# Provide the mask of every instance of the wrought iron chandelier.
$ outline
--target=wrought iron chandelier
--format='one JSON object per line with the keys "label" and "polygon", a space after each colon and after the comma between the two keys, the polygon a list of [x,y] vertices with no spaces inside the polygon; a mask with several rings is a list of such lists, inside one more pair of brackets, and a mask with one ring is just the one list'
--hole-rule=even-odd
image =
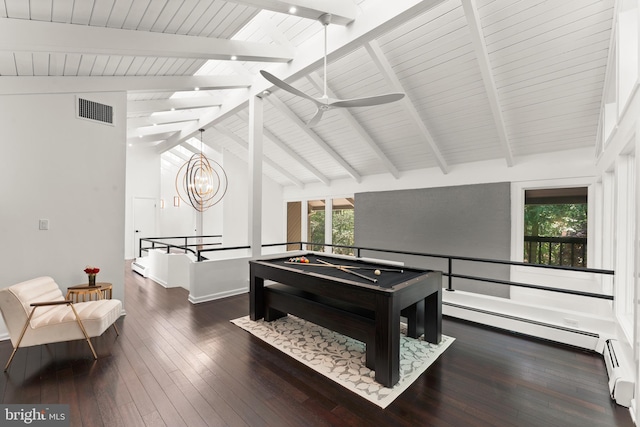
{"label": "wrought iron chandelier", "polygon": [[218,203],[224,197],[228,185],[227,176],[222,166],[215,161],[206,157],[203,153],[203,135],[204,129],[199,129],[200,135],[200,153],[193,154],[189,160],[179,169],[176,178],[176,190],[180,199],[189,204],[195,209],[200,212],[204,211]]}

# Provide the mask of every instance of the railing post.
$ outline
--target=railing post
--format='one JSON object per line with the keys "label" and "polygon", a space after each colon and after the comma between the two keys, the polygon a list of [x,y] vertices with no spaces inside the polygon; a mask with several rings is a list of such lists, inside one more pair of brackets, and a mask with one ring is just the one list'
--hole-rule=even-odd
{"label": "railing post", "polygon": [[454,291],[453,287],[452,286],[452,278],[453,280],[452,273],[452,259],[450,256],[448,259],[448,274],[449,272],[448,281],[448,286],[446,290],[449,291]]}

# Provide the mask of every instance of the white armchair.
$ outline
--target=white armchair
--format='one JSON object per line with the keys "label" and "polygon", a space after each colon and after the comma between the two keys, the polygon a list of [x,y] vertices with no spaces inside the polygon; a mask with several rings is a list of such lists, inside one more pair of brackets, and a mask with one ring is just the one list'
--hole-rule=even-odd
{"label": "white armchair", "polygon": [[7,371],[18,348],[79,339],[86,339],[94,358],[98,359],[90,338],[102,335],[112,324],[117,335],[119,334],[115,321],[120,317],[122,309],[122,301],[111,299],[74,303],[70,300],[66,300],[56,282],[50,277],[38,277],[0,290],[0,309],[14,348],[4,370]]}

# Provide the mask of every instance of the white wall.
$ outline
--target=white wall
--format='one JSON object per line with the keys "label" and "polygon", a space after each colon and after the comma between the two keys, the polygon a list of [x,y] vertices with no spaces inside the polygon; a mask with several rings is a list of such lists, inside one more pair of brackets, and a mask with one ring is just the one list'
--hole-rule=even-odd
{"label": "white wall", "polygon": [[190,274],[191,264],[195,262],[195,258],[192,254],[168,253],[164,250],[157,249],[148,251],[148,257],[145,262],[146,266],[150,269],[148,277],[166,288],[177,287],[181,287],[188,290],[190,289]]}
{"label": "white wall", "polygon": [[[43,275],[52,276],[64,291],[67,286],[84,283],[87,279],[83,269],[90,264],[101,268],[98,280],[112,283],[114,298],[124,299],[124,248],[126,97],[126,93],[101,93],[97,94],[83,94],[82,98],[114,106],[115,127],[76,118],[76,98],[73,94],[0,96],[0,127],[3,133],[0,161],[0,234],[2,241],[0,248],[0,287],[6,287],[21,281]],[[49,219],[49,231],[39,231],[39,219]],[[1,324],[0,334],[6,329]]]}
{"label": "white wall", "polygon": [[223,210],[223,242],[224,246],[243,246],[248,244],[248,187],[249,183],[248,178],[248,167],[247,163],[230,153],[226,151],[224,167],[229,177],[229,185],[227,193],[225,196]]}
{"label": "white wall", "polygon": [[190,263],[190,286],[189,301],[193,304],[227,297],[244,293],[249,292],[249,257],[239,257],[231,258],[236,254],[230,254],[230,259],[214,260]]}
{"label": "white wall", "polygon": [[640,70],[638,55],[640,43],[640,1],[630,0],[618,4],[612,54],[608,60],[604,98],[607,104],[602,105],[596,167],[601,216],[597,224],[599,233],[598,238],[600,249],[596,260],[605,268],[615,269],[615,278],[607,283],[614,295],[613,305],[617,324],[617,337],[623,353],[621,360],[631,362],[621,364],[621,368],[635,380],[635,396],[630,409],[632,417],[637,422],[640,416],[640,406],[637,402],[640,395],[640,311],[637,303],[640,284],[640,87]]}
{"label": "white wall", "polygon": [[163,167],[161,174],[161,197],[164,201],[164,208],[159,211],[159,236],[190,236],[195,235],[195,229],[196,223],[195,210],[189,205],[181,201],[178,207],[174,206],[174,198],[177,194],[175,185],[175,181],[178,167]]}
{"label": "white wall", "polygon": [[[262,231],[262,243],[265,244],[286,242],[286,209],[283,200],[283,189],[280,185],[269,179],[263,180]],[[282,246],[274,249],[281,251],[285,248]],[[269,248],[263,248],[263,253],[269,252]]]}
{"label": "white wall", "polygon": [[[593,149],[582,149],[525,157],[516,157],[514,166],[508,168],[504,160],[494,160],[454,166],[446,176],[437,168],[404,172],[397,181],[387,174],[367,177],[359,184],[349,179],[334,181],[329,188],[318,185],[308,185],[303,189],[288,186],[284,192],[284,204],[288,201],[318,199],[368,192],[454,186],[485,183],[510,182],[513,188],[522,188],[532,183],[542,187],[577,181],[591,183],[595,182],[597,176]],[[610,303],[579,297],[551,295],[513,287],[512,292],[518,297],[513,300],[502,299],[498,304],[491,299],[473,295],[465,298],[463,303],[471,303],[474,307],[509,315],[509,311],[520,312],[523,317],[531,316],[533,320],[563,327],[583,328],[611,336],[613,332],[613,317]],[[579,273],[553,273],[521,268],[511,280],[530,283],[571,288],[589,292],[602,293],[601,278]],[[474,318],[474,311],[448,309],[450,314],[464,318],[568,343],[593,348],[598,340],[588,340],[584,342],[573,341],[573,334],[557,334],[556,330],[544,327],[531,328],[529,323],[505,321],[506,317],[489,316],[491,322],[484,318]],[[511,231],[512,247],[516,247],[523,233]],[[522,250],[510,256],[514,260],[522,260]],[[511,205],[517,204],[512,194]],[[529,306],[533,309],[526,311],[522,308]],[[517,212],[522,212],[523,206],[519,206]],[[597,267],[601,266],[596,263],[589,266]],[[590,200],[590,204],[595,204],[595,200]]]}
{"label": "white wall", "polygon": [[[225,246],[242,246],[248,244],[249,215],[248,208],[249,204],[248,185],[248,163],[230,153],[225,153],[225,168],[230,177],[229,188],[224,201],[224,217],[223,240]],[[283,191],[282,187],[264,176],[263,184],[262,205],[262,244],[285,242],[286,238],[284,221],[285,215],[283,208]]]}
{"label": "white wall", "polygon": [[[134,197],[149,197],[164,201],[164,209],[158,203],[158,236],[192,236],[196,234],[196,211],[188,204],[181,201],[178,207],[174,207],[174,196],[177,196],[175,180],[179,167],[177,160],[173,165],[156,152],[154,147],[142,148],[133,147],[128,149],[127,168],[127,196],[125,237],[127,259],[136,256],[133,252],[133,203]],[[228,187],[223,200],[203,213],[203,235],[223,235],[222,243],[225,247],[248,245],[248,163],[225,150],[221,153],[207,149],[207,156],[222,164],[228,176]],[[263,243],[279,243],[285,241],[285,213],[282,200],[282,187],[266,177],[263,183],[262,232]],[[209,258],[216,258],[212,253]],[[176,245],[183,242],[175,241]]]}
{"label": "white wall", "polygon": [[160,201],[160,156],[154,147],[142,146],[134,146],[127,147],[126,174],[125,224],[125,259],[131,259],[136,258],[138,254],[134,253],[134,225],[133,221],[134,209],[134,198],[149,198]]}
{"label": "white wall", "polygon": [[[640,315],[637,302],[640,283],[640,197],[639,192],[640,180],[640,79],[637,64],[632,64],[632,70],[625,70],[619,75],[611,74],[610,79],[631,80],[632,84],[626,85],[629,95],[617,99],[619,106],[618,114],[613,117],[612,131],[602,143],[603,150],[597,154],[597,176],[602,185],[604,222],[602,226],[601,242],[603,249],[600,262],[606,267],[615,268],[616,274],[613,282],[614,304],[618,326],[617,336],[626,360],[633,361],[633,366],[629,368],[635,381],[635,397],[631,409],[634,420],[640,418],[640,407],[637,403],[640,392]],[[640,13],[640,8],[635,8],[635,14]],[[633,71],[633,76],[628,75],[628,71]],[[614,225],[608,227],[607,220]],[[638,46],[636,39],[633,44]],[[617,66],[624,65],[624,61]]]}
{"label": "white wall", "polygon": [[354,194],[359,192],[404,189],[429,188],[460,185],[501,182],[517,182],[521,181],[595,176],[594,155],[593,149],[582,149],[525,157],[516,157],[514,166],[509,168],[504,160],[493,160],[452,166],[448,174],[443,174],[439,168],[426,169],[402,172],[399,179],[395,179],[389,174],[383,174],[363,177],[362,182],[357,184],[353,179],[333,180],[329,188],[321,184],[308,184],[302,189],[292,186],[286,187],[283,194],[285,201],[323,199],[329,197],[342,197],[346,194]]}

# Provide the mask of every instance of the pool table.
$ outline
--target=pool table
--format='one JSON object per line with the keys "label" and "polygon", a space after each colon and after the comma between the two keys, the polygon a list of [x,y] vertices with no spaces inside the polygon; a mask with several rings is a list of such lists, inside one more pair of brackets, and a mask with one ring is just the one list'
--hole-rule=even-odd
{"label": "pool table", "polygon": [[[442,272],[408,267],[380,261],[368,261],[350,257],[335,256],[330,254],[307,252],[309,253],[250,260],[250,319],[257,320],[265,317],[265,298],[264,281],[269,280],[292,286],[305,292],[340,301],[361,309],[370,310],[375,318],[375,380],[387,387],[391,387],[399,381],[400,311],[424,304],[424,312],[418,330],[424,333],[426,341],[436,343],[441,342],[442,316]],[[298,262],[295,258],[304,258],[309,262]]]}

